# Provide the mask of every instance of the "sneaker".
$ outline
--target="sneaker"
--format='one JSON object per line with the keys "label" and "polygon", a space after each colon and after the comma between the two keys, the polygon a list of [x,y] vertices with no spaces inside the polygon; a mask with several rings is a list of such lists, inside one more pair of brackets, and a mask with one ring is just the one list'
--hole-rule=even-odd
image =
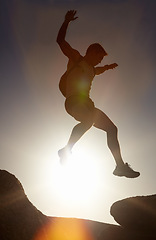
{"label": "sneaker", "polygon": [[122,166],[116,166],[115,170],[113,172],[114,175],[122,177],[120,176],[124,176],[128,178],[135,178],[139,176],[140,174],[140,173],[133,170],[128,163],[126,163]]}
{"label": "sneaker", "polygon": [[67,148],[65,147],[63,148],[58,151],[58,155],[60,159],[61,164],[65,164],[68,160],[71,154],[71,151]]}

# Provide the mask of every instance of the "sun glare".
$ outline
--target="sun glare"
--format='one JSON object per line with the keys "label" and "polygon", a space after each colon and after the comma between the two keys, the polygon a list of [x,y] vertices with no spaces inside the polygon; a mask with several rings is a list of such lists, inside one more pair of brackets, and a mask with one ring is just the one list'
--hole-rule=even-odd
{"label": "sun glare", "polygon": [[[111,180],[110,177],[111,173],[108,169],[110,164],[106,168],[104,163],[109,162],[109,152],[105,151],[105,159],[100,155],[94,147],[89,146],[85,143],[77,146],[73,149],[71,156],[68,160],[66,164],[62,165],[56,152],[54,156],[51,157],[52,161],[49,158],[49,162],[47,164],[41,165],[42,173],[42,185],[38,184],[39,189],[38,192],[40,197],[36,199],[35,205],[45,213],[49,215],[65,217],[72,217],[92,219],[96,219],[97,215],[101,215],[100,208],[100,204],[108,204],[109,202],[108,195],[110,199],[111,190],[109,189]],[[108,181],[110,183],[108,187]],[[40,194],[42,192],[42,197]],[[107,194],[109,191],[109,195]]]}
{"label": "sun glare", "polygon": [[57,189],[57,195],[65,202],[70,202],[71,206],[73,204],[79,204],[89,202],[89,200],[94,198],[96,196],[96,192],[98,188],[98,167],[95,161],[95,158],[90,157],[86,157],[85,152],[73,151],[73,153],[66,164],[67,165],[61,165],[58,160],[55,169],[55,178]]}

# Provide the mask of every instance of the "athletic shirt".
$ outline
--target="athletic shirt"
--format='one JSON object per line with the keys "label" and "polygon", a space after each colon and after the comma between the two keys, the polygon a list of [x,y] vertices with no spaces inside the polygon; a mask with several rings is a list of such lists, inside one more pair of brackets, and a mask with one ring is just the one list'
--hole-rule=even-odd
{"label": "athletic shirt", "polygon": [[[89,97],[89,95],[93,79],[95,75],[95,71],[93,66],[90,65],[83,59],[79,62],[73,67],[67,69],[66,82],[66,98],[71,97],[69,96],[76,95],[85,96]],[[69,73],[68,71],[69,69]]]}

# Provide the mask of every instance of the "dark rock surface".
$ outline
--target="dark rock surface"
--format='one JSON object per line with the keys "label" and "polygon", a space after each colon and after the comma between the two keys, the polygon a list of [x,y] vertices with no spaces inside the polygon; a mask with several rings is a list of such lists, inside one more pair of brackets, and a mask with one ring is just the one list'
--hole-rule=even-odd
{"label": "dark rock surface", "polygon": [[89,220],[71,218],[49,217],[43,214],[31,203],[27,197],[21,184],[15,176],[4,170],[0,170],[0,240],[97,240],[146,240],[156,240],[156,195],[150,196],[128,198],[114,203],[111,208],[111,213],[114,218],[120,225],[107,224]]}
{"label": "dark rock surface", "polygon": [[22,240],[31,239],[35,233],[41,226],[47,222],[47,218],[32,205],[25,194],[22,186],[15,176],[7,172],[8,171],[1,170],[0,173],[0,239],[3,240],[11,240],[18,239]]}
{"label": "dark rock surface", "polygon": [[[115,221],[121,225],[122,229],[122,235],[120,231],[120,233],[116,233],[116,237],[112,238],[110,236],[110,239],[124,239],[129,240],[127,239],[139,240],[137,239],[146,240],[152,240],[156,239],[156,195],[151,195],[149,196],[141,196],[133,197],[118,201],[114,203],[111,207],[110,212],[113,217],[114,217]],[[120,236],[117,238],[118,234]]]}
{"label": "dark rock surface", "polygon": [[[73,239],[80,240],[92,240],[97,239],[101,232],[105,230],[109,225],[109,224],[102,223],[88,220],[78,219],[50,217],[46,216],[39,211],[28,199],[21,184],[15,176],[4,170],[0,170],[0,240],[75,240]],[[78,231],[80,235],[79,238],[75,238],[74,234],[78,235]],[[75,234],[70,230],[75,229]]]}
{"label": "dark rock surface", "polygon": [[114,217],[115,221],[125,228],[130,229],[136,231],[143,231],[147,232],[156,231],[156,195],[152,195],[148,196],[141,196],[133,197],[118,201],[113,204],[110,211],[112,216]]}

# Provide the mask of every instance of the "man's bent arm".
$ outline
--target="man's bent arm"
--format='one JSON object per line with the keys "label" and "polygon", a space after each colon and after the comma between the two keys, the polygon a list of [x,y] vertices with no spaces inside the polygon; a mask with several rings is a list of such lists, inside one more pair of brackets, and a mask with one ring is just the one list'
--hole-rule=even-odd
{"label": "man's bent arm", "polygon": [[100,67],[95,67],[95,75],[99,75],[106,71],[107,70],[115,68],[119,65],[115,63],[112,64],[108,65],[107,65]]}

